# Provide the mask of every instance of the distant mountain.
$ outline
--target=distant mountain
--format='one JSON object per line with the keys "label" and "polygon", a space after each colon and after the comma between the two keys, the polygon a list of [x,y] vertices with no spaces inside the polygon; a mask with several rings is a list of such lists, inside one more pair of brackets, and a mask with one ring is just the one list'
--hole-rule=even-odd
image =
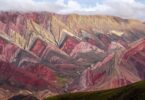
{"label": "distant mountain", "polygon": [[51,13],[43,12],[39,13],[33,12],[29,13],[9,12],[1,12],[0,15],[0,90],[0,97],[5,99],[19,93],[34,94],[37,98],[41,99],[49,95],[53,95],[72,92],[93,91],[109,89],[116,88],[128,85],[145,79],[145,23],[137,20],[128,19],[124,19],[116,17],[106,16],[98,16],[100,15],[92,16],[68,15],[60,15]]}

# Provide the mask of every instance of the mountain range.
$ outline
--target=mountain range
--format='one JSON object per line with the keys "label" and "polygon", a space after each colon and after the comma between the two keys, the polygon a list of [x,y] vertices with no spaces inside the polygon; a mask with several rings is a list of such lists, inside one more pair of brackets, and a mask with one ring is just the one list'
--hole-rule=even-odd
{"label": "mountain range", "polygon": [[145,23],[141,21],[132,19],[123,19],[118,17],[97,15],[91,16],[84,16],[75,14],[65,15],[60,15],[52,13],[44,12],[31,12],[27,13],[13,12],[0,12],[0,99],[5,100],[14,95],[19,94],[32,94],[41,99],[52,95],[68,93],[79,92],[96,91],[109,89],[116,88],[128,85],[145,79]]}

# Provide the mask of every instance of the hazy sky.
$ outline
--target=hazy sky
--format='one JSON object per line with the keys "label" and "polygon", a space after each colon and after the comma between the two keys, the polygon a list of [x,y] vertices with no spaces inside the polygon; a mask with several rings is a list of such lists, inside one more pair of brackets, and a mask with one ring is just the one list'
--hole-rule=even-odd
{"label": "hazy sky", "polygon": [[0,11],[21,11],[25,12],[32,11],[38,11],[36,12],[42,11],[46,11],[58,13],[65,14],[71,13],[75,13],[89,15],[99,14],[104,15],[110,15],[117,16],[125,18],[131,18],[140,19],[145,21],[145,0],[0,0]]}

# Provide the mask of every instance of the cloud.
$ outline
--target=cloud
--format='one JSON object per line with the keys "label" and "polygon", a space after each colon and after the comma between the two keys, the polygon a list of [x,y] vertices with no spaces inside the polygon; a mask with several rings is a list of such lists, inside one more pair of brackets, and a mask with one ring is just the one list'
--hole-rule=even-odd
{"label": "cloud", "polygon": [[0,11],[20,11],[24,12],[33,11],[39,11],[37,12],[41,11],[45,11],[56,12],[60,12],[58,11],[64,8],[64,7],[58,4],[48,2],[47,0],[38,1],[30,0],[0,0]]}
{"label": "cloud", "polygon": [[136,0],[105,0],[103,3],[99,4],[97,3],[95,7],[94,6],[95,11],[92,13],[101,14],[112,15],[121,17],[126,18],[130,18],[141,19],[145,20],[145,5]]}
{"label": "cloud", "polygon": [[[69,3],[64,6],[68,9],[63,9],[58,12],[65,13],[76,13],[86,15],[93,15],[97,14],[106,15],[116,16],[120,17],[125,18],[140,19],[145,21],[145,4],[142,3],[136,0],[104,0],[104,1],[100,3],[96,3],[96,5],[92,7],[85,7],[87,8],[81,7],[81,5],[75,0],[71,0],[67,2]],[[73,10],[71,9],[74,8]]]}
{"label": "cloud", "polygon": [[55,4],[63,6],[63,7],[58,13],[66,14],[70,13],[74,13],[81,10],[83,11],[83,10],[80,4],[75,0],[68,0],[67,4],[66,2],[65,4],[65,0],[57,0]]}
{"label": "cloud", "polygon": [[[50,0],[14,0],[0,0],[0,11],[21,11],[25,12],[32,11],[38,11],[36,12],[42,11],[46,11],[53,12],[61,14],[65,14],[74,13],[86,15],[96,15],[94,14],[108,15],[117,16],[125,18],[129,18],[140,19],[145,21],[145,4],[144,4],[137,0],[102,0],[102,2],[96,2],[95,6],[88,7],[81,6],[83,5],[76,0],[68,0],[66,3],[65,0],[57,0],[54,2],[50,2]],[[82,0],[81,2],[83,2]]]}

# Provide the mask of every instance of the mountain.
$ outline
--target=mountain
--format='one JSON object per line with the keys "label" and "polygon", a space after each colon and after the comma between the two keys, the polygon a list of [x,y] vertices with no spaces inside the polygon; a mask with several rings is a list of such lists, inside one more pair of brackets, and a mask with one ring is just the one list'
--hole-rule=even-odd
{"label": "mountain", "polygon": [[12,96],[21,93],[28,94],[32,94],[36,96],[40,99],[47,97],[49,95],[53,95],[67,93],[71,92],[94,91],[103,90],[121,87],[133,83],[140,81],[145,79],[145,23],[137,20],[129,19],[124,19],[116,17],[110,16],[102,16],[98,15],[92,16],[84,16],[72,14],[73,15],[61,15],[45,12],[36,13],[36,12],[23,13],[17,12],[0,12],[0,88],[1,90],[0,95],[0,99],[7,99]]}

